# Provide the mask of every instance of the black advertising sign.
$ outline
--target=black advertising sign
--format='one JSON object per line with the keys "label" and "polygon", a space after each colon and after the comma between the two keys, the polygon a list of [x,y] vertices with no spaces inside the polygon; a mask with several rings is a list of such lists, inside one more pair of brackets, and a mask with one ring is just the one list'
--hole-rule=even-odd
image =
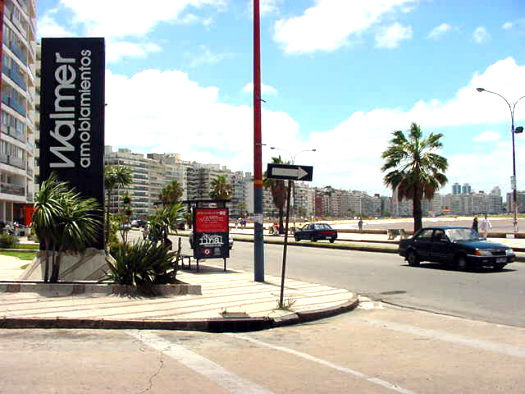
{"label": "black advertising sign", "polygon": [[229,258],[229,213],[228,208],[194,208],[193,213],[194,241],[193,240],[194,250],[194,256],[196,259],[219,258]]}
{"label": "black advertising sign", "polygon": [[268,163],[267,168],[267,177],[271,179],[287,180],[304,181],[312,181],[313,177],[313,166],[298,165],[278,164]]}
{"label": "black advertising sign", "polygon": [[[102,211],[104,202],[104,121],[105,47],[103,38],[42,38],[41,73],[40,132],[40,181],[46,180],[52,172],[56,172],[60,180],[68,182],[85,197],[95,198],[99,203]],[[103,230],[95,245],[90,245],[100,249],[104,247]],[[103,224],[103,214],[101,210],[99,219]]]}

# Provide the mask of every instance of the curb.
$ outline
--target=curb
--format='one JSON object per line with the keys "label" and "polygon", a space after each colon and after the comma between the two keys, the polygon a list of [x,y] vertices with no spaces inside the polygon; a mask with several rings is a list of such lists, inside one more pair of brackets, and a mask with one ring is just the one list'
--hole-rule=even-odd
{"label": "curb", "polygon": [[3,317],[0,321],[0,329],[120,329],[165,330],[200,331],[216,333],[229,332],[242,332],[257,331],[309,322],[334,316],[355,309],[360,302],[355,294],[350,301],[332,308],[326,308],[305,312],[298,312],[277,318],[260,317],[248,318],[230,318],[226,319],[220,318],[177,320],[170,321],[152,320],[129,320],[95,319],[55,318],[11,318]]}
{"label": "curb", "polygon": [[[116,295],[135,295],[140,294],[136,287],[127,285],[91,283],[51,283],[35,282],[13,281],[0,281],[0,293],[16,293],[23,292],[36,293],[50,297],[56,297],[83,294]],[[153,293],[159,296],[188,295],[202,295],[201,285],[193,285],[185,283],[176,283],[178,284],[154,285],[152,288]]]}

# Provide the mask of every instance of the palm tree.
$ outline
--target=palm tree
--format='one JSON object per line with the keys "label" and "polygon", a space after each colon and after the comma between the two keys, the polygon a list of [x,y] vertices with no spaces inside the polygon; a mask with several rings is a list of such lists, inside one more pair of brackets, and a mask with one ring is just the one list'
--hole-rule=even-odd
{"label": "palm tree", "polygon": [[175,204],[161,207],[157,209],[154,215],[150,216],[148,223],[148,230],[150,239],[154,241],[159,241],[165,244],[170,244],[168,237],[170,229],[176,229],[177,221],[183,217],[183,208],[182,203],[177,203]]}
{"label": "palm tree", "polygon": [[58,223],[55,227],[57,237],[55,246],[56,258],[54,259],[50,281],[54,283],[58,282],[60,266],[63,255],[67,252],[78,253],[82,253],[91,244],[97,239],[97,232],[102,230],[101,225],[95,215],[96,211],[100,208],[97,202],[94,198],[83,198],[80,193],[75,193],[74,190],[69,190],[60,196],[60,203],[62,208]]}
{"label": "palm tree", "polygon": [[172,205],[178,203],[183,195],[183,188],[177,180],[173,180],[161,190],[159,197],[160,202],[161,201],[163,205]]}
{"label": "palm tree", "polygon": [[[278,210],[279,220],[279,232],[284,234],[284,223],[283,225],[284,209],[286,204],[287,196],[287,190],[286,185],[284,180],[278,180],[266,178],[266,174],[265,173],[264,186],[265,188],[270,189],[272,195],[272,199],[275,206]],[[285,163],[280,156],[272,158],[272,163],[277,164],[290,164],[287,162]]]}
{"label": "palm tree", "polygon": [[[35,232],[43,244],[45,256],[45,263],[44,281],[57,282],[59,275],[60,265],[64,252],[83,252],[87,246],[93,243],[97,237],[97,231],[101,231],[101,225],[96,218],[96,211],[98,207],[96,200],[91,198],[85,199],[69,187],[68,183],[59,181],[53,172],[50,177],[41,184],[40,190],[35,197],[35,212],[33,216],[33,225]],[[49,275],[49,260],[51,256],[51,275]]]}
{"label": "palm tree", "polygon": [[232,186],[224,175],[219,175],[216,179],[212,180],[211,185],[210,198],[218,200],[226,200],[232,197]]}
{"label": "palm tree", "polygon": [[106,209],[105,232],[105,242],[107,246],[109,235],[109,228],[110,206],[111,196],[114,189],[119,187],[123,187],[131,184],[133,180],[131,171],[128,167],[120,165],[114,165],[105,167],[105,177],[104,184],[106,192]]}
{"label": "palm tree", "polygon": [[122,239],[124,244],[127,244],[128,236],[129,231],[131,227],[130,222],[131,224],[131,219],[133,212],[131,205],[132,200],[130,195],[127,190],[122,197],[122,204],[123,206],[119,214],[119,218],[121,234]]}
{"label": "palm tree", "polygon": [[448,166],[447,159],[436,153],[442,146],[440,138],[444,135],[431,133],[427,138],[422,138],[422,133],[418,124],[412,123],[408,136],[408,140],[403,131],[394,131],[389,147],[381,155],[386,161],[381,170],[386,173],[384,180],[385,185],[392,187],[397,194],[399,200],[408,199],[413,201],[414,232],[422,228],[422,199],[432,199],[436,191],[447,183],[447,178],[444,173]]}
{"label": "palm tree", "polygon": [[39,192],[35,194],[35,210],[32,221],[32,226],[44,250],[45,257],[44,264],[44,281],[47,282],[49,277],[49,254],[51,250],[51,245],[56,243],[56,233],[55,228],[62,210],[60,196],[67,191],[66,183],[57,181],[56,173],[52,173],[48,179],[42,182]]}

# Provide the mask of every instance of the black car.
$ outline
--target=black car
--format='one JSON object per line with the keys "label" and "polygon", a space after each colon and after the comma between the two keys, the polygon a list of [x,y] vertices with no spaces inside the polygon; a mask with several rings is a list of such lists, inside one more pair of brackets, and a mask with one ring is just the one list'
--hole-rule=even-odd
{"label": "black car", "polygon": [[337,238],[338,232],[329,225],[325,223],[311,223],[303,226],[300,230],[296,230],[294,236],[296,241],[305,240],[309,240],[313,242],[320,240],[329,240],[332,244]]}
{"label": "black car", "polygon": [[514,261],[516,256],[511,248],[502,244],[489,242],[473,229],[464,227],[427,227],[419,230],[410,238],[400,240],[398,252],[407,260],[410,266],[417,266],[422,261],[429,261],[454,266],[460,269],[471,267],[491,266],[495,270],[501,270],[505,265]]}

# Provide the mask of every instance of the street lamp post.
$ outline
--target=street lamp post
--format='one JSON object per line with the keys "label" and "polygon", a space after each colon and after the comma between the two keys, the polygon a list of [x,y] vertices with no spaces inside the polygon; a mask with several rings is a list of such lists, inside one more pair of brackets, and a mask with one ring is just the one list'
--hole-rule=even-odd
{"label": "street lamp post", "polygon": [[513,174],[511,182],[512,191],[513,195],[513,217],[514,233],[518,233],[518,224],[517,215],[518,211],[517,194],[516,164],[515,151],[515,134],[523,131],[522,127],[514,128],[514,113],[516,105],[519,101],[525,97],[525,95],[521,97],[512,104],[504,97],[501,94],[482,88],[475,89],[479,92],[485,92],[493,94],[498,96],[504,100],[508,106],[510,111],[511,117],[512,150],[513,170]]}

